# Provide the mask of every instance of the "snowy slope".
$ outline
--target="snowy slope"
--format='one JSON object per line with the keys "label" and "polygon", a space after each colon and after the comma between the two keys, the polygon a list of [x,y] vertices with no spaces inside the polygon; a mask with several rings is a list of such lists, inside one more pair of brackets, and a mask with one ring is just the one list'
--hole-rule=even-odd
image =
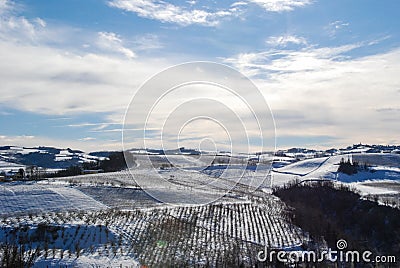
{"label": "snowy slope", "polygon": [[10,162],[0,160],[0,172],[16,171],[20,169],[21,168],[25,168],[25,166],[23,165],[18,164]]}
{"label": "snowy slope", "polygon": [[[325,158],[316,158],[297,162],[278,169],[274,169],[273,174],[273,186],[281,186],[295,179],[301,180],[314,179],[331,179],[339,182],[348,184],[359,191],[363,195],[396,195],[400,194],[400,187],[395,186],[400,183],[400,156],[392,154],[354,154],[352,155],[338,155]],[[376,165],[371,167],[369,171],[360,171],[356,174],[352,175],[348,175],[337,172],[338,164],[343,157],[345,159],[350,158],[362,164],[365,163]]]}
{"label": "snowy slope", "polygon": [[315,179],[336,179],[337,164],[339,163],[342,156],[332,156],[328,157],[309,159],[293,163],[281,168],[273,169],[272,175],[273,179],[273,186],[281,186],[291,181],[296,179],[300,180]]}
{"label": "snowy slope", "polygon": [[75,188],[62,186],[46,185],[24,182],[26,183],[3,183],[0,188],[0,215],[22,214],[54,211],[77,210],[83,210],[87,211],[91,210],[104,209],[106,206],[96,201]]}
{"label": "snowy slope", "polygon": [[66,168],[72,165],[82,164],[80,163],[95,161],[104,159],[104,157],[101,157],[90,155],[78,150],[66,149],[62,149],[51,147],[41,147],[29,148],[13,146],[4,146],[0,148],[0,169],[3,162],[12,164],[16,164],[20,166],[25,166],[32,165],[47,168],[58,169],[62,168]]}
{"label": "snowy slope", "polygon": [[327,157],[322,157],[324,158],[319,158],[309,159],[297,162],[294,163],[278,169],[274,169],[275,172],[279,173],[283,173],[295,175],[304,176],[309,174],[313,172],[322,167],[329,158]]}

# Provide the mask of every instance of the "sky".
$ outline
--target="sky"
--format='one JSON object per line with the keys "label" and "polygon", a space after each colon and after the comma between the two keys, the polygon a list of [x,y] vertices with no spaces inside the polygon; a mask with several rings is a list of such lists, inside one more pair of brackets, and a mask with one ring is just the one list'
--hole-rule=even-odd
{"label": "sky", "polygon": [[[326,148],[347,146],[356,143],[385,144],[400,144],[400,34],[399,0],[245,0],[241,1],[105,0],[24,0],[0,0],[0,145],[69,147],[86,151],[118,150],[122,148],[122,133],[125,113],[133,97],[145,82],[168,67],[191,61],[208,61],[227,65],[247,76],[262,93],[273,115],[277,148],[300,147]],[[224,142],[227,137],[222,129],[216,125],[196,122],[190,131],[182,131],[184,146],[195,147],[201,144]],[[142,133],[139,128],[129,147],[141,146]],[[172,148],[176,145],[174,135],[166,136],[164,146]],[[218,120],[222,122],[230,118],[221,111]],[[167,101],[159,112],[170,113]],[[234,101],[224,103],[227,108],[237,107]],[[211,108],[203,103],[192,109]],[[159,147],[158,143],[148,142],[149,147]],[[241,142],[240,131],[233,135]],[[218,93],[218,89],[204,91]]]}

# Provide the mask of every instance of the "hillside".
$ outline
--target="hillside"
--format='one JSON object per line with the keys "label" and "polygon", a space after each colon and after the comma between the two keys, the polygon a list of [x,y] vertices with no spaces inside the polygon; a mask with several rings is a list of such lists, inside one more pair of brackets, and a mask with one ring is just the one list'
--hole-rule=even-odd
{"label": "hillside", "polygon": [[[281,249],[287,252],[299,252],[312,249],[320,250],[326,248],[326,241],[331,248],[339,237],[348,239],[351,246],[358,247],[357,238],[367,239],[371,237],[369,246],[377,253],[397,254],[398,248],[391,252],[381,240],[396,243],[396,237],[387,238],[387,230],[398,227],[397,215],[399,206],[400,186],[399,155],[390,153],[349,153],[339,154],[340,149],[330,155],[321,155],[320,151],[288,149],[284,155],[260,154],[205,154],[201,156],[188,150],[159,151],[153,150],[133,150],[134,167],[122,171],[43,179],[38,181],[0,182],[0,260],[14,267],[18,266],[15,260],[37,267],[55,266],[138,267],[143,266],[184,267],[188,266],[209,267],[251,267],[268,265],[257,259],[257,253],[264,249]],[[113,155],[102,152],[87,154],[81,151],[43,147],[33,148],[1,147],[2,164],[5,169],[20,168],[24,165],[16,163],[16,159],[32,159],[43,156],[52,164],[83,163]],[[284,187],[278,195],[281,199],[271,194],[278,187],[293,184],[293,180],[311,182],[329,180],[334,187],[330,189],[311,188],[287,194]],[[368,162],[368,169],[361,169],[351,176],[338,172],[338,167],[342,158]],[[352,214],[371,224],[362,226],[352,219],[353,225],[345,225]],[[325,267],[334,267],[339,264],[324,263]],[[274,260],[271,267],[280,267]],[[293,197],[302,199],[293,201]]]}
{"label": "hillside", "polygon": [[36,166],[51,169],[62,169],[74,165],[78,165],[86,162],[97,161],[103,159],[107,156],[96,156],[101,154],[94,153],[90,155],[78,150],[73,150],[69,148],[65,149],[50,147],[35,147],[31,148],[12,146],[2,146],[0,149],[0,169],[6,169],[9,167],[13,169],[23,166]]}
{"label": "hillside", "polygon": [[296,224],[300,226],[303,230],[308,231],[314,240],[325,239],[330,247],[335,248],[337,240],[344,239],[347,241],[349,248],[361,250],[370,250],[376,254],[393,254],[398,256],[400,253],[400,210],[386,206],[379,205],[375,202],[362,199],[348,187],[343,186],[337,187],[333,183],[325,182],[315,183],[294,184],[278,190],[274,194],[281,198],[288,206],[294,208],[293,217]]}

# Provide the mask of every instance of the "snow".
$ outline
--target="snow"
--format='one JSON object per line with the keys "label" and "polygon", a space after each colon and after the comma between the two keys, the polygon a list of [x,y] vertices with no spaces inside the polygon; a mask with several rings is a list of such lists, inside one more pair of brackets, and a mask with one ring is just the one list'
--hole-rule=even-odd
{"label": "snow", "polygon": [[73,158],[72,156],[56,155],[55,157],[55,161],[64,161],[73,159]]}
{"label": "snow", "polygon": [[36,149],[20,148],[22,149],[18,152],[25,155],[26,154],[41,152],[43,151]]}
{"label": "snow", "polygon": [[163,158],[167,160],[175,166],[182,167],[203,167],[209,165],[212,161],[214,157],[212,156],[213,157],[202,156],[202,159],[197,159],[197,158],[190,155],[185,155],[181,154],[183,155],[166,155],[161,158]]}
{"label": "snow", "polygon": [[0,172],[18,171],[21,168],[25,169],[26,167],[26,166],[13,163],[5,161],[1,161],[0,159]]}
{"label": "snow", "polygon": [[[302,243],[304,238],[300,229],[288,223],[282,213],[283,207],[281,202],[271,196],[266,203],[257,203],[245,202],[234,204],[227,203],[202,206],[191,206],[167,207],[128,212],[114,211],[97,211],[82,213],[78,212],[47,214],[9,218],[1,222],[0,239],[10,241],[17,239],[24,241],[38,233],[39,225],[49,227],[47,235],[35,240],[31,246],[35,249],[40,244],[42,249],[34,267],[40,267],[66,265],[74,267],[138,267],[139,262],[150,267],[169,265],[174,267],[182,266],[174,263],[184,263],[200,264],[206,261],[210,263],[212,267],[216,267],[217,250],[220,254],[227,252],[235,240],[244,250],[236,253],[244,260],[257,257],[250,254],[257,248],[269,245],[284,248],[291,248]],[[46,240],[49,249],[46,256],[43,248]],[[77,244],[80,250],[79,257],[76,253]],[[185,251],[184,257],[181,250]]]}
{"label": "snow", "polygon": [[140,150],[131,150],[130,152],[134,154],[147,154],[148,153],[147,150],[143,149],[138,149]]}
{"label": "snow", "polygon": [[360,192],[361,195],[384,195],[399,194],[400,192],[400,191],[393,190],[383,187],[375,186],[371,186],[365,185],[362,183],[358,182],[356,183],[350,183],[351,186]]}
{"label": "snow", "polygon": [[[76,151],[72,151],[69,149],[45,148],[27,148],[23,147],[13,146],[8,149],[0,150],[0,172],[2,167],[8,165],[5,163],[9,162],[12,163],[17,161],[24,162],[31,159],[27,155],[35,153],[44,154],[51,154],[54,158],[55,163],[52,163],[48,166],[53,166],[57,167],[57,162],[75,160],[77,161],[71,161],[71,164],[75,164],[77,162],[81,163],[97,161],[107,159],[104,157],[98,157],[86,154],[86,153]],[[36,165],[34,160],[33,162],[29,164]],[[64,167],[65,163],[61,166]]]}
{"label": "snow", "polygon": [[132,268],[136,268],[143,267],[135,259],[124,256],[117,258],[113,258],[97,256],[93,257],[94,256],[85,255],[78,258],[74,257],[70,258],[56,259],[44,259],[42,258],[35,262],[34,267],[38,268],[57,267],[90,267],[103,268],[115,267]]}
{"label": "snow", "polygon": [[234,186],[217,180],[200,172],[174,168],[172,169],[163,170],[147,169],[131,169],[130,171],[134,178],[143,189],[156,199],[162,202],[179,204],[183,203],[204,204],[218,199],[224,195],[226,191]]}
{"label": "snow", "polygon": [[343,154],[355,154],[364,153],[371,149],[370,147],[366,147],[362,146],[363,147],[356,148],[349,150],[341,150],[340,153]]}
{"label": "snow", "polygon": [[43,212],[50,211],[79,210],[86,210],[88,211],[108,208],[106,206],[97,201],[78,190],[71,187],[39,184],[23,182],[25,183],[15,182],[17,183],[3,183],[0,187],[0,215],[22,214]]}
{"label": "snow", "polygon": [[330,157],[325,157],[321,158],[317,158],[300,161],[294,163],[278,169],[273,170],[278,173],[283,173],[295,175],[304,176],[309,174],[315,171],[321,167],[329,158]]}
{"label": "snow", "polygon": [[37,149],[38,148],[25,148],[23,147],[13,146],[9,148],[11,149],[5,150],[1,150],[0,153],[3,154],[24,154],[22,155],[33,153],[41,153],[45,152],[45,151]]}
{"label": "snow", "polygon": [[272,174],[272,186],[282,186],[287,183],[296,179],[300,180],[315,179],[336,179],[337,169],[338,168],[337,164],[339,163],[342,156],[332,156],[328,157],[324,157],[320,158],[308,159],[296,162],[285,166],[281,168],[274,168]]}
{"label": "snow", "polygon": [[97,160],[104,160],[104,157],[100,158],[95,156],[93,156],[83,153],[73,153],[67,150],[61,150],[60,153],[55,155],[55,161],[63,161],[70,160],[74,158],[79,158],[81,163],[85,162],[89,162]]}
{"label": "snow", "polygon": [[395,169],[389,168],[382,166],[378,167],[376,167],[372,168],[372,171],[360,171],[356,174],[352,175],[350,175],[339,173],[337,177],[337,180],[348,183],[355,182],[369,181],[376,180],[400,180],[400,171]]}
{"label": "snow", "polygon": [[70,156],[75,155],[67,150],[60,150],[60,151],[59,155]]}
{"label": "snow", "polygon": [[13,147],[9,147],[11,148],[7,151],[15,152],[13,153],[27,154],[39,152],[41,151],[37,149],[26,148],[14,146]]}
{"label": "snow", "polygon": [[[400,194],[399,188],[395,188],[388,186],[398,182],[400,185],[400,156],[391,154],[364,154],[342,155],[337,155],[328,157],[309,159],[289,164],[281,168],[274,168],[272,174],[272,186],[282,186],[293,180],[324,179],[328,179],[347,184],[358,191],[363,195],[396,195]],[[364,163],[375,165],[371,167],[369,171],[360,171],[356,174],[352,175],[348,175],[337,172],[338,164],[342,158],[346,159],[349,158],[359,162],[361,166]]]}
{"label": "snow", "polygon": [[362,164],[366,163],[369,165],[375,166],[396,167],[400,168],[400,156],[399,154],[379,153],[373,153],[369,154],[353,154],[352,157],[355,161],[357,161]]}
{"label": "snow", "polygon": [[60,150],[59,154],[56,154],[55,157],[55,161],[64,161],[74,159],[72,158],[76,155],[72,153],[67,150]]}
{"label": "snow", "polygon": [[14,163],[5,161],[1,161],[0,159],[0,169],[15,168],[25,167],[22,165],[21,165]]}
{"label": "snow", "polygon": [[[270,186],[282,185],[294,179],[306,180],[311,179],[331,179],[355,188],[365,195],[400,195],[400,166],[396,165],[397,157],[378,154],[361,154],[357,155],[339,155],[295,161],[290,157],[262,157],[263,161],[279,160],[285,166],[273,169],[269,175],[270,165],[262,164],[247,167],[247,158],[230,158],[234,164],[209,166],[208,162],[214,158],[213,154],[200,157],[183,155],[151,156],[152,163],[146,163],[144,155],[136,155],[138,164],[134,169],[118,172],[93,174],[62,178],[56,178],[38,182],[17,182],[0,184],[0,214],[5,219],[1,224],[0,239],[6,238],[4,231],[13,228],[12,224],[28,224],[29,232],[33,232],[40,222],[49,222],[55,226],[63,226],[67,235],[66,243],[60,238],[55,239],[54,246],[68,251],[78,240],[84,251],[78,259],[76,255],[52,258],[40,256],[34,267],[61,266],[86,267],[139,267],[139,260],[144,263],[157,264],[161,257],[181,258],[178,248],[187,242],[192,247],[187,249],[189,256],[187,260],[194,264],[205,263],[206,257],[197,255],[197,259],[192,258],[198,249],[208,252],[224,249],[226,237],[238,241],[246,247],[268,245],[283,248],[299,247],[303,240],[301,230],[289,225],[284,218],[282,212],[285,208],[278,198],[272,196]],[[371,171],[362,171],[352,176],[337,173],[338,164],[342,158],[367,159],[373,166]],[[124,253],[112,255],[111,244],[104,245],[104,225],[111,240],[120,239]],[[196,231],[189,238],[177,228],[185,228],[189,222]],[[154,241],[163,241],[169,234],[171,246],[164,248],[156,246]],[[165,169],[153,168],[151,164],[158,166],[169,162],[173,163],[175,167]],[[64,149],[56,158],[61,159],[75,156]],[[251,195],[252,187],[261,183],[261,190]],[[0,167],[7,166],[8,162],[0,161]],[[170,204],[161,204],[158,200],[166,201]],[[218,199],[213,205],[205,204]],[[26,216],[33,213],[33,220]],[[89,251],[95,246],[94,253]],[[146,194],[139,185],[145,188]],[[80,157],[88,156],[80,153]]]}

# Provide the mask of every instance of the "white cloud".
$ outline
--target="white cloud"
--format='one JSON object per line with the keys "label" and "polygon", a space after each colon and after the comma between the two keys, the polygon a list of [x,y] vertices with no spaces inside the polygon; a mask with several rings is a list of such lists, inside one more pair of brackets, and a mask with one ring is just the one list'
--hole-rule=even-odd
{"label": "white cloud", "polygon": [[224,18],[237,15],[235,12],[239,11],[235,8],[229,9],[224,9],[213,11],[208,11],[201,9],[192,9],[174,5],[165,1],[157,0],[114,0],[109,2],[109,5],[123,10],[136,13],[139,16],[146,18],[158,20],[162,22],[175,23],[184,26],[195,24],[207,26],[214,26],[218,25],[221,19]]}
{"label": "white cloud", "polygon": [[26,147],[45,146],[49,146],[59,148],[72,148],[81,149],[87,152],[102,150],[122,150],[122,146],[121,141],[109,140],[101,140],[101,147],[99,147],[99,140],[89,137],[84,138],[76,140],[64,139],[58,139],[46,137],[38,136],[20,135],[22,136],[10,136],[0,135],[0,144],[7,145],[22,146]]}
{"label": "white cloud", "polygon": [[239,1],[237,2],[233,2],[235,3],[231,4],[231,7],[246,6],[249,4],[247,2]]}
{"label": "white cloud", "polygon": [[9,43],[14,43],[20,45],[31,45],[43,47],[62,47],[78,53],[82,52],[77,47],[78,45],[90,51],[100,52],[114,55],[121,54],[130,59],[137,57],[133,50],[125,46],[125,41],[115,33],[109,32],[105,32],[93,33],[85,30],[64,25],[50,25],[44,20],[38,17],[30,19],[20,15],[22,7],[18,6],[13,2],[0,0],[0,7],[5,6],[0,12],[0,40]]}
{"label": "white cloud", "polygon": [[312,1],[310,0],[248,0],[248,2],[256,4],[260,6],[266,10],[267,11],[276,12],[291,11],[296,8],[301,7],[303,7],[312,3]]}
{"label": "white cloud", "polygon": [[[1,53],[0,60],[0,81],[2,81],[0,103],[0,107],[5,109],[9,108],[27,112],[50,115],[68,115],[74,117],[79,114],[94,113],[99,113],[99,119],[104,118],[104,124],[91,125],[93,130],[103,130],[114,124],[121,124],[124,112],[133,93],[147,78],[171,64],[161,59],[133,59],[135,54],[132,50],[126,47],[126,41],[114,33],[106,32],[97,33],[75,34],[83,30],[62,26],[48,25],[45,21],[39,18],[28,19],[18,15],[18,10],[10,9],[5,13],[3,8],[0,14],[0,50],[8,53]],[[83,148],[99,148],[98,141],[83,139],[75,141],[54,139],[46,137],[18,136],[4,136],[0,143],[27,145],[50,145]],[[121,147],[120,142],[112,142],[108,143],[102,139],[102,148],[116,149]],[[142,47],[137,49],[144,49],[145,43],[158,40],[153,36],[147,36],[146,40],[140,40]],[[84,43],[89,45],[83,51],[78,49],[75,43]],[[139,43],[130,43],[139,47]],[[122,54],[126,57],[117,57]]]}
{"label": "white cloud", "polygon": [[160,40],[158,36],[154,34],[143,34],[145,35],[137,36],[136,36],[132,42],[136,50],[144,50],[146,51],[154,49],[158,49],[163,48],[163,45]]}
{"label": "white cloud", "polygon": [[251,76],[262,75],[272,77],[276,72],[283,73],[305,71],[312,71],[321,68],[330,68],[329,63],[333,61],[341,60],[346,58],[345,53],[357,48],[361,46],[361,44],[352,44],[336,47],[328,47],[316,48],[311,46],[300,50],[285,50],[273,49],[261,52],[245,53],[239,54],[232,58],[225,59],[225,62],[233,64],[243,72]]}
{"label": "white cloud", "polygon": [[87,137],[79,139],[81,141],[89,141],[96,140],[96,138],[90,137]]}
{"label": "white cloud", "polygon": [[186,7],[182,5],[175,5],[163,0],[110,0],[109,5],[123,10],[136,13],[138,16],[151,19],[154,19],[162,22],[173,23],[183,26],[193,25],[194,24],[206,26],[217,26],[223,18],[238,17],[243,14],[244,8],[250,3],[254,4],[270,12],[277,12],[290,11],[296,8],[305,6],[311,4],[313,0],[250,0],[233,2],[229,7],[222,8],[206,7],[202,9],[197,9],[193,7],[198,2],[194,1],[186,1]]}
{"label": "white cloud", "polygon": [[47,22],[41,18],[38,17],[30,19],[19,15],[21,7],[13,2],[0,0],[0,21],[0,40],[22,44],[31,44],[38,45],[48,43],[48,42],[53,44],[65,42],[67,40],[77,39],[76,30],[70,27],[48,27]]}
{"label": "white cloud", "polygon": [[[303,37],[285,35],[268,39],[269,44],[277,47],[265,51],[239,54],[225,60],[240,70],[253,77],[278,115],[278,131],[279,135],[334,136],[340,137],[344,143],[362,142],[385,143],[399,134],[398,113],[382,112],[386,107],[398,107],[400,82],[397,74],[400,67],[400,49],[375,55],[353,58],[347,56],[351,51],[367,44],[352,44],[335,47],[311,47]],[[14,109],[52,115],[96,113],[106,114],[104,125],[89,123],[93,132],[120,132],[122,128],[108,128],[112,123],[121,123],[125,109],[133,93],[148,77],[174,63],[170,60],[159,60],[151,58],[135,57],[134,51],[160,47],[157,36],[146,35],[143,39],[126,40],[114,33],[107,32],[93,33],[84,52],[71,49],[57,49],[46,44],[46,40],[64,38],[63,30],[55,29],[40,19],[29,20],[23,17],[4,15],[0,23],[0,51],[8,51],[0,55],[0,79],[2,86],[0,105]],[[184,25],[197,24],[212,26],[217,24],[221,18],[232,16],[237,11],[207,11],[186,9],[160,1],[128,1],[116,0],[111,4],[120,4],[119,8],[137,13],[141,16]],[[2,136],[0,142],[20,145],[49,145],[82,148],[99,148],[99,138],[93,140],[88,137],[75,141],[70,141],[28,136]],[[263,7],[270,11],[284,11],[309,4],[311,1],[250,1],[270,4]],[[204,128],[195,128],[185,138],[204,136]],[[102,148],[120,148],[120,142],[110,141],[101,144]],[[299,50],[281,49],[290,44],[307,45]],[[223,118],[230,118],[220,111],[213,111]],[[241,132],[234,129],[233,134]],[[170,144],[175,142],[172,136]],[[160,115],[165,114],[161,108]]]}
{"label": "white cloud", "polygon": [[70,127],[91,127],[91,130],[98,131],[98,130],[102,130],[114,125],[122,125],[122,121],[121,119],[119,123],[113,122],[95,123],[88,123],[70,124],[65,126]]}
{"label": "white cloud", "polygon": [[27,39],[31,41],[35,41],[37,29],[36,25],[24,17],[16,17],[13,16],[9,17],[4,17],[0,18],[0,39],[7,39],[11,41],[14,41],[23,39]]}
{"label": "white cloud", "polygon": [[[68,48],[70,44],[68,40],[72,36],[83,36],[74,34],[79,30],[61,26],[55,27],[38,18],[30,20],[16,14],[13,8],[13,12],[2,13],[0,17],[0,50],[8,52],[2,54],[0,58],[0,79],[2,83],[2,96],[0,100],[0,105],[26,111],[44,114],[63,114],[85,112],[101,112],[122,114],[134,90],[148,77],[169,64],[162,60],[152,59],[145,59],[133,61],[135,54],[131,49],[125,47],[125,41],[115,33],[105,32],[84,35],[90,45],[86,47],[86,51],[77,50],[76,47]],[[57,49],[47,44],[59,41],[66,49]],[[0,7],[11,4],[2,0]],[[140,40],[144,46],[145,41],[151,42],[150,37],[145,40]],[[115,56],[124,54],[124,58]],[[152,40],[158,41],[153,35]]]}
{"label": "white cloud", "polygon": [[42,28],[46,27],[46,22],[40,18],[28,19],[23,16],[17,16],[16,14],[20,8],[20,6],[11,1],[5,0],[0,0],[0,39],[16,42],[16,41],[27,42],[34,42],[38,39],[38,35],[41,35]]}
{"label": "white cloud", "polygon": [[9,2],[11,1],[5,0],[0,0],[0,15],[4,15],[3,14],[11,11],[15,8],[14,7],[12,3]]}
{"label": "white cloud", "polygon": [[193,5],[197,4],[197,1],[193,0],[190,0],[185,2],[189,3],[187,4]]}
{"label": "white cloud", "polygon": [[345,22],[338,20],[340,21],[336,21],[329,24],[331,26],[336,29],[341,29],[341,28],[349,26],[349,23],[345,23]]}
{"label": "white cloud", "polygon": [[89,53],[81,55],[53,48],[28,45],[16,45],[12,43],[0,42],[0,50],[8,52],[2,54],[0,62],[0,79],[2,83],[2,96],[0,100],[0,105],[37,113],[55,115],[85,112],[108,112],[122,113],[127,105],[132,94],[144,80],[168,64],[162,60],[146,59],[142,61],[135,61],[104,55],[98,55]]}
{"label": "white cloud", "polygon": [[348,144],[354,142],[387,143],[397,137],[400,130],[400,125],[396,123],[398,119],[398,113],[392,112],[378,112],[387,107],[398,107],[400,81],[397,74],[400,67],[400,48],[374,55],[351,57],[347,56],[354,50],[360,47],[368,46],[368,42],[360,44],[352,44],[336,47],[315,47],[311,46],[298,51],[273,49],[262,52],[240,54],[225,60],[252,77],[264,94],[276,115],[277,131],[280,136],[296,135],[300,137],[323,136],[335,137],[334,143]]}
{"label": "white cloud", "polygon": [[122,133],[123,129],[121,128],[117,128],[119,129],[111,129],[95,130],[91,130],[91,132],[99,132],[103,133],[112,132],[118,132]]}
{"label": "white cloud", "polygon": [[127,57],[129,59],[135,58],[137,56],[136,55],[132,50],[127,48],[123,46],[123,42],[121,38],[117,34],[110,32],[99,32],[98,35],[98,41],[97,43],[100,48],[111,52],[115,52],[120,53]]}
{"label": "white cloud", "polygon": [[268,45],[280,47],[285,47],[290,44],[301,45],[307,45],[307,41],[304,37],[300,37],[293,35],[284,35],[280,36],[272,36],[268,38],[266,42]]}
{"label": "white cloud", "polygon": [[348,22],[344,22],[340,20],[336,20],[338,21],[331,22],[328,26],[324,27],[325,30],[330,37],[333,38],[337,35],[337,33],[345,28],[349,27],[350,24]]}
{"label": "white cloud", "polygon": [[46,27],[47,25],[47,24],[44,20],[40,18],[36,18],[34,21],[40,26],[42,27]]}

